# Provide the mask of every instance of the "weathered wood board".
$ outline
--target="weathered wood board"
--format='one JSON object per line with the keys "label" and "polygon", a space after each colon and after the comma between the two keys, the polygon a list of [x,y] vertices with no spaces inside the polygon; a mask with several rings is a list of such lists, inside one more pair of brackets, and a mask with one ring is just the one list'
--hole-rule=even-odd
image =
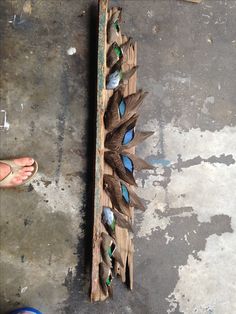
{"label": "weathered wood board", "polygon": [[[101,289],[99,281],[99,264],[102,260],[100,251],[101,239],[101,233],[106,230],[101,222],[102,206],[111,206],[110,200],[103,189],[103,173],[111,174],[113,173],[111,168],[104,162],[104,140],[106,135],[106,131],[104,127],[104,115],[107,105],[109,99],[114,92],[106,90],[106,77],[109,71],[106,65],[106,57],[109,46],[107,43],[107,22],[115,9],[108,10],[108,0],[99,0],[99,18],[98,41],[98,62],[97,85],[97,108],[96,131],[96,149],[94,183],[94,216],[93,241],[91,285],[91,301],[101,301],[109,297],[104,295]],[[125,229],[116,227],[116,241],[124,263],[124,269],[117,262],[114,266],[114,273],[120,276],[122,282],[127,282],[130,289],[133,289],[133,255],[134,251],[132,235]],[[137,46],[135,44],[128,50],[124,66],[124,71],[136,65],[137,59]],[[124,95],[126,96],[135,92],[136,92],[136,73],[126,86]],[[128,37],[122,36],[120,39],[120,43],[126,42]],[[131,219],[133,223],[133,209],[131,209],[132,212]],[[134,154],[134,149],[128,150]]]}

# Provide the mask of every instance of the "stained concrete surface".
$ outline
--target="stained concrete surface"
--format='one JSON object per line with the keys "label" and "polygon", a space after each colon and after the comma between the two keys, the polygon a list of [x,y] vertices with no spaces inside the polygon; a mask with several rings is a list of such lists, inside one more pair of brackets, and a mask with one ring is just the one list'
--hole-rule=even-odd
{"label": "stained concrete surface", "polygon": [[[91,214],[89,187],[91,163],[91,111],[93,96],[92,83],[95,72],[94,57],[90,50],[94,48],[95,22],[90,20],[96,1],[65,0],[61,1],[32,0],[32,14],[26,17],[24,23],[13,26],[9,22],[14,14],[21,14],[24,1],[2,0],[0,4],[1,43],[0,48],[1,80],[1,109],[7,109],[10,126],[8,133],[1,133],[1,158],[12,156],[31,155],[38,159],[40,170],[32,185],[15,190],[0,190],[1,220],[0,308],[2,313],[19,306],[28,305],[37,307],[45,313],[140,313],[231,314],[236,312],[235,231],[236,142],[235,75],[236,39],[236,2],[232,0],[204,0],[198,5],[176,0],[142,1],[112,1],[111,4],[123,6],[124,10],[122,29],[138,41],[138,85],[150,92],[142,108],[139,124],[142,129],[155,131],[154,135],[137,149],[138,154],[156,166],[156,170],[141,172],[136,176],[140,187],[138,191],[148,208],[145,213],[135,212],[135,279],[133,292],[128,291],[116,279],[114,283],[114,300],[91,305],[88,298],[89,280],[89,250]],[[77,53],[69,57],[66,50],[75,46]]]}

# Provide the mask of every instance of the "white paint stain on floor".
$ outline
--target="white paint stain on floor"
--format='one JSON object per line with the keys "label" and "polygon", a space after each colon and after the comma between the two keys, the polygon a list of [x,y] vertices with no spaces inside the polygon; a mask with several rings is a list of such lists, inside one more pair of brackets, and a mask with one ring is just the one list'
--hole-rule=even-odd
{"label": "white paint stain on floor", "polygon": [[172,294],[172,304],[178,302],[181,311],[186,314],[190,313],[205,314],[211,313],[218,314],[229,314],[236,313],[236,302],[235,298],[236,292],[236,272],[234,266],[236,263],[235,244],[236,238],[235,233],[225,233],[221,236],[213,235],[208,238],[205,250],[198,253],[198,255],[201,260],[196,260],[193,256],[189,256],[187,265],[183,266],[179,271],[179,276],[180,278]]}
{"label": "white paint stain on floor", "polygon": [[[160,185],[164,179],[163,175],[164,169],[161,165],[153,172],[149,176],[144,183],[144,188],[138,191],[142,197],[148,200],[147,210],[144,214],[138,234],[139,237],[149,237],[153,231],[160,229],[164,230],[171,222],[168,218],[157,214],[167,212],[169,208],[193,208],[193,212],[186,212],[187,215],[197,214],[199,222],[209,222],[213,216],[222,214],[227,215],[231,218],[231,226],[234,231],[236,227],[236,196],[235,192],[236,180],[236,162],[229,165],[222,163],[211,163],[204,160],[197,164],[191,164],[191,160],[199,156],[203,159],[207,159],[213,156],[232,155],[231,161],[236,160],[236,128],[228,126],[219,131],[213,132],[208,131],[202,132],[198,129],[192,129],[187,133],[169,124],[163,130],[165,158],[172,168],[170,180],[167,190]],[[236,313],[236,272],[235,268],[236,262],[236,232],[219,235],[212,235],[208,238],[205,250],[198,253],[200,259],[196,259],[190,254],[188,258],[188,263],[179,267],[179,280],[174,290],[167,299],[170,305],[168,313],[174,313],[178,302],[180,311],[187,314],[193,313],[202,314],[229,314]],[[158,151],[158,130],[155,137],[148,144],[146,157]],[[178,153],[183,161],[190,161],[186,167],[178,170],[172,166],[178,162]],[[152,129],[154,125],[159,131],[159,123],[153,120],[144,129]],[[168,244],[170,238],[166,237]],[[187,234],[185,241],[188,241]]]}
{"label": "white paint stain on floor", "polygon": [[45,203],[46,200],[48,205],[43,207],[50,213],[58,212],[62,212],[71,217],[73,226],[75,228],[75,232],[76,236],[81,235],[81,230],[77,227],[81,225],[82,221],[81,215],[79,215],[80,206],[78,203],[78,195],[83,195],[84,191],[84,187],[83,183],[81,179],[77,177],[76,179],[70,181],[69,187],[67,182],[62,176],[60,179],[60,186],[57,185],[54,178],[49,177],[39,172],[37,175],[37,180],[32,183],[35,191],[40,195],[41,203],[38,204],[39,207],[43,201]]}

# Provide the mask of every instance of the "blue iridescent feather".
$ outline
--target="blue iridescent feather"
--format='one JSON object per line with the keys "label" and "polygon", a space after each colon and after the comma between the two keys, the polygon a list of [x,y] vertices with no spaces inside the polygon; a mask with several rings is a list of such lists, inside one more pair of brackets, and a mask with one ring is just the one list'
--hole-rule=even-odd
{"label": "blue iridescent feather", "polygon": [[122,183],[121,184],[122,196],[126,202],[127,203],[129,204],[130,201],[129,192],[126,186]]}
{"label": "blue iridescent feather", "polygon": [[121,158],[124,166],[129,172],[133,173],[134,168],[132,160],[127,156],[125,155],[121,155]]}
{"label": "blue iridescent feather", "polygon": [[103,218],[104,222],[108,224],[108,225],[112,225],[112,224],[114,221],[114,215],[110,208],[108,207],[104,207],[103,210]]}
{"label": "blue iridescent feather", "polygon": [[119,85],[121,78],[121,74],[118,70],[114,72],[109,75],[107,82],[107,89],[111,90],[114,89],[119,86]]}
{"label": "blue iridescent feather", "polygon": [[125,99],[122,99],[119,105],[119,114],[121,119],[125,114],[126,110],[126,104],[124,100]]}
{"label": "blue iridescent feather", "polygon": [[122,143],[123,145],[127,145],[128,144],[133,140],[134,136],[134,129],[131,129],[127,131],[124,136]]}

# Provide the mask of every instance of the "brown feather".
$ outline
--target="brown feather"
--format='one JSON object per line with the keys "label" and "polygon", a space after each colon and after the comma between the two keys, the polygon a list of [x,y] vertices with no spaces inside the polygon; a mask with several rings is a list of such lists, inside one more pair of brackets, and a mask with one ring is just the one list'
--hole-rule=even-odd
{"label": "brown feather", "polygon": [[135,114],[136,114],[140,107],[144,99],[148,93],[141,90],[124,98],[124,101],[126,105],[126,108],[125,113],[123,117],[120,117],[119,110],[119,106],[123,98],[124,91],[124,87],[122,86],[117,90],[115,91],[113,95],[109,100],[106,112],[105,111],[104,120],[106,129],[109,131],[113,130],[114,128],[118,128],[121,124],[125,122],[129,119]]}
{"label": "brown feather", "polygon": [[117,211],[118,210],[113,209],[114,214],[116,221],[117,225],[122,228],[125,228],[132,232],[134,232],[132,227],[131,223],[124,218],[122,214]]}
{"label": "brown feather", "polygon": [[135,127],[138,117],[137,113],[131,117],[131,118],[116,129],[108,133],[107,133],[105,141],[105,147],[113,151],[123,151],[130,148],[135,146],[146,139],[150,136],[154,134],[154,132],[144,131],[146,132],[141,132],[135,131],[134,137],[132,141],[126,145],[122,145],[122,143],[125,133]]}
{"label": "brown feather", "polygon": [[140,90],[139,90],[135,93],[130,95],[125,98],[125,102],[127,107],[128,112],[131,112],[136,113],[136,112],[140,107],[145,97],[147,96],[148,92],[143,92],[141,88]]}
{"label": "brown feather", "polygon": [[110,99],[109,98],[107,109],[105,113],[104,118],[105,128],[108,130],[112,129],[116,126],[117,128],[116,124],[119,123],[119,115],[118,106],[123,98],[124,88],[122,85],[120,88],[115,91]]}
{"label": "brown feather", "polygon": [[132,37],[129,37],[127,41],[120,46],[123,51],[123,54],[125,54],[130,47],[133,46],[134,48],[134,41]]}
{"label": "brown feather", "polygon": [[107,234],[103,232],[102,231],[101,237],[102,235],[102,256],[104,261],[109,268],[112,268],[112,263],[108,253],[109,248],[112,244],[113,242],[115,245],[115,249],[112,255],[115,260],[123,267],[124,267],[124,265],[121,256],[119,252],[116,244],[113,238],[111,237]]}
{"label": "brown feather", "polygon": [[117,55],[115,51],[115,47],[119,45],[115,42],[110,46],[110,47],[107,54],[107,65],[109,68],[113,67],[116,62],[120,59],[118,55]]}
{"label": "brown feather", "polygon": [[114,24],[117,20],[119,24],[121,20],[121,16],[122,8],[115,8],[117,9],[113,14],[108,22],[107,27],[107,40],[109,44],[110,44],[116,41],[117,42],[120,36],[120,29],[117,33],[117,31]]}
{"label": "brown feather", "polygon": [[111,259],[108,254],[108,249],[113,241],[109,239],[113,239],[111,237],[107,235],[103,232],[101,236],[102,236],[101,247],[101,252],[104,263],[110,268],[112,268],[112,263]]}
{"label": "brown feather", "polygon": [[124,267],[124,263],[123,263],[120,252],[116,249],[113,254],[114,259],[119,263],[122,268]]}
{"label": "brown feather", "polygon": [[119,177],[121,179],[125,181],[131,185],[133,185],[137,186],[137,185],[133,176],[133,173],[132,173],[125,168],[122,161],[119,153],[110,151],[106,151],[104,155],[105,160],[112,168],[117,174]]}
{"label": "brown feather", "polygon": [[[110,132],[106,135],[105,143],[105,147],[111,150],[115,151],[119,151],[125,148],[126,145],[122,145],[122,141],[124,137],[125,132],[135,127],[138,117],[138,115],[134,114],[129,120],[124,123],[118,128]],[[133,142],[132,140],[131,143]]]}
{"label": "brown feather", "polygon": [[120,184],[119,180],[115,179],[112,175],[104,174],[104,189],[109,197],[110,197],[112,203],[114,207],[118,210],[123,214],[129,217],[130,217],[131,214],[129,204],[126,203],[123,198],[122,195]]}
{"label": "brown feather", "polygon": [[[107,66],[110,68],[112,68],[115,64],[117,62],[127,53],[127,51],[130,47],[130,46],[134,44],[133,41],[134,40],[130,37],[127,42],[126,42],[120,46],[116,43],[118,42],[113,42],[108,51],[107,56]],[[115,48],[120,48],[121,50],[121,56],[118,56],[115,50]]]}
{"label": "brown feather", "polygon": [[99,274],[100,284],[103,292],[106,297],[108,294],[108,288],[106,284],[106,281],[109,275],[110,271],[110,269],[105,263],[101,262],[99,265]]}
{"label": "brown feather", "polygon": [[109,236],[109,235],[104,232],[101,233],[102,240],[104,244],[107,248],[113,243],[115,243],[114,239]]}
{"label": "brown feather", "polygon": [[111,299],[112,298],[113,300],[113,285],[112,287],[111,285],[107,287],[108,291],[108,293]]}
{"label": "brown feather", "polygon": [[139,66],[135,66],[129,70],[125,72],[122,72],[122,77],[121,84],[126,84],[124,85],[128,84],[129,79],[134,75]]}
{"label": "brown feather", "polygon": [[141,171],[139,170],[148,169],[154,169],[155,167],[147,163],[147,162],[133,154],[130,154],[126,152],[122,152],[122,154],[117,153],[119,152],[111,151],[106,151],[104,154],[104,158],[105,160],[111,167],[116,173],[119,177],[121,179],[125,181],[131,185],[133,185],[137,186],[137,185],[134,178],[134,173],[133,173],[126,169],[122,161],[121,156],[126,156],[130,158],[133,164],[133,171],[136,170]]}
{"label": "brown feather", "polygon": [[125,145],[122,146],[123,149],[122,150],[131,148],[132,147],[136,146],[140,143],[147,139],[148,137],[152,136],[155,132],[150,131],[146,131],[142,132],[137,131],[135,132],[135,136],[134,138],[129,144]]}
{"label": "brown feather", "polygon": [[131,189],[129,189],[130,196],[131,202],[131,206],[132,206],[137,209],[139,209],[143,211],[147,210],[146,209],[142,202],[135,192]]}
{"label": "brown feather", "polygon": [[155,169],[155,167],[144,160],[140,158],[134,154],[130,154],[130,153],[124,151],[123,153],[122,151],[122,155],[126,155],[127,156],[133,161],[134,167],[135,170],[140,171],[144,169]]}

